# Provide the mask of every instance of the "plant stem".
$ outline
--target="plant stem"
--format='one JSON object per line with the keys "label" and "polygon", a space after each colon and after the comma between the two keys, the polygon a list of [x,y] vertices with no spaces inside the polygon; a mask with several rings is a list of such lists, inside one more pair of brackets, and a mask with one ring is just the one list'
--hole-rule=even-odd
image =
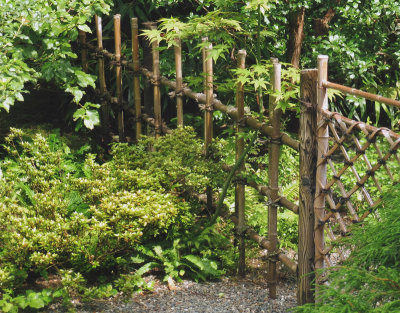
{"label": "plant stem", "polygon": [[210,224],[214,224],[218,216],[220,215],[223,204],[223,202],[226,196],[227,192],[228,189],[232,179],[238,169],[244,161],[246,156],[250,150],[253,146],[255,142],[258,137],[258,132],[255,132],[253,136],[243,152],[239,157],[229,173],[227,178],[225,182],[218,201],[214,215],[212,216]]}

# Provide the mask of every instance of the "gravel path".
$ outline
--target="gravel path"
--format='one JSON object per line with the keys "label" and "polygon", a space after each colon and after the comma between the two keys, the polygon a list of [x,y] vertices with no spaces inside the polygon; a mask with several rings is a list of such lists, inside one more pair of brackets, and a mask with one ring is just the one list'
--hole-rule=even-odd
{"label": "gravel path", "polygon": [[[153,293],[136,294],[128,301],[124,301],[120,299],[101,300],[88,303],[76,303],[75,307],[78,313],[93,313],[101,312],[120,313],[124,312],[135,313],[179,313],[183,312],[194,313],[198,313],[249,312],[265,313],[270,312],[289,312],[290,308],[296,307],[296,286],[294,281],[290,280],[279,283],[277,291],[278,298],[274,300],[269,298],[265,282],[256,282],[250,279],[238,280],[234,278],[225,278],[217,282],[197,283],[190,281],[184,281],[176,285],[176,290],[169,290],[166,284],[156,283]],[[48,313],[53,312],[63,312],[56,304],[44,311]]]}

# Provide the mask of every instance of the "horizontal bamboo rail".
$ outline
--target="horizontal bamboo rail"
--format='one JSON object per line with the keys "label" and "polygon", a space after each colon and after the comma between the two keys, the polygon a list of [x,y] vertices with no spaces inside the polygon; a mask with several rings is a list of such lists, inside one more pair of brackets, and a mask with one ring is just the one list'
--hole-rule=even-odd
{"label": "horizontal bamboo rail", "polygon": [[[258,130],[263,134],[271,137],[273,128],[270,126],[268,126],[264,123],[260,123],[257,119],[250,116],[246,116],[245,121],[247,126],[253,129]],[[234,107],[224,105],[220,100],[214,98],[213,103],[214,109],[215,109],[227,114],[234,119],[237,119],[237,109]],[[297,151],[299,150],[299,141],[293,138],[285,132],[281,132],[280,138],[279,138],[282,143],[288,146]],[[197,93],[193,91],[188,87],[184,87],[182,90],[185,96],[190,98],[200,103],[206,103],[206,96],[202,93]],[[164,85],[174,90],[176,85],[176,81],[171,81],[166,78],[162,76],[160,82]],[[145,68],[141,68],[141,73],[148,77],[151,77],[152,73]],[[127,65],[130,67],[130,64]]]}
{"label": "horizontal bamboo rail", "polygon": [[[266,249],[270,252],[272,247],[271,242],[266,238],[258,234],[255,230],[248,226],[245,231],[245,232],[251,240],[257,242],[260,247]],[[297,262],[293,261],[286,253],[283,249],[277,251],[277,257],[291,272],[296,273],[297,271]],[[227,217],[236,225],[238,225],[238,218],[235,216],[230,214],[226,208],[222,210],[221,214]],[[199,194],[195,195],[200,203],[207,204],[207,198],[206,194]]]}
{"label": "horizontal bamboo rail", "polygon": [[365,98],[372,101],[375,101],[387,104],[396,107],[400,108],[400,101],[399,101],[385,97],[370,93],[360,90],[335,83],[326,80],[322,81],[322,87],[338,90],[344,93]]}
{"label": "horizontal bamboo rail", "polygon": [[[272,136],[273,128],[264,123],[260,123],[257,119],[247,115],[245,118],[246,125],[251,128],[260,131],[263,135]],[[225,113],[234,119],[237,119],[237,108],[226,106],[219,99],[214,98],[212,103],[215,109]],[[202,93],[193,92],[189,87],[185,87],[181,90],[185,96],[194,100],[199,103],[206,104],[206,95]],[[299,152],[299,141],[293,138],[285,132],[281,132],[280,139],[281,143],[286,145]],[[115,55],[104,49],[100,49],[88,43],[85,46],[99,54],[112,60],[115,60]],[[176,82],[169,80],[163,76],[161,76],[160,81],[161,84],[168,87],[173,90],[176,90]],[[145,68],[141,67],[140,72],[149,79],[153,79],[153,73]],[[135,70],[133,63],[122,59],[120,62],[121,65],[130,68],[131,70]]]}

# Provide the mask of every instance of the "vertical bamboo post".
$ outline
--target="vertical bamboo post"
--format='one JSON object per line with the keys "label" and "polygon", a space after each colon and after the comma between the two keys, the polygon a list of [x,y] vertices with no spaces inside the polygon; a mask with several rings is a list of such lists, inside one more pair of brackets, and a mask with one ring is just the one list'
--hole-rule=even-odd
{"label": "vertical bamboo post", "polygon": [[[236,194],[235,192],[236,199],[235,204],[238,217],[238,227],[237,225],[239,256],[238,269],[238,273],[241,277],[245,276],[245,242],[244,238],[245,224],[245,186],[242,180],[236,184]],[[236,94],[236,103],[238,116],[237,117],[236,153],[236,162],[244,151],[244,138],[240,135],[244,130],[244,85],[238,82]],[[237,66],[241,69],[245,69],[246,51],[244,50],[239,50],[237,58],[238,62]],[[244,161],[238,170],[239,175],[245,171]]]}
{"label": "vertical bamboo post", "polygon": [[208,154],[208,148],[212,141],[213,131],[213,61],[211,56],[212,44],[210,44],[204,49],[205,83],[205,93],[206,97],[205,110],[205,131],[204,133],[206,154]]}
{"label": "vertical bamboo post", "polygon": [[121,59],[121,18],[120,14],[116,14],[118,15],[114,15],[114,30],[115,52],[116,74],[116,91],[118,106],[118,126],[119,142],[125,142],[124,125],[123,115],[122,100],[122,82]]}
{"label": "vertical bamboo post", "polygon": [[131,18],[132,54],[132,58],[134,70],[133,85],[134,96],[135,114],[135,128],[136,140],[139,140],[142,132],[141,113],[141,104],[140,83],[139,72],[140,68],[139,57],[139,52],[138,29],[138,18]]}
{"label": "vertical bamboo post", "polygon": [[[143,107],[144,113],[149,114],[147,115],[152,115],[154,111],[153,87],[149,79],[146,76],[143,81]],[[147,69],[153,73],[152,48],[150,41],[147,37],[142,37],[143,61],[142,60],[143,67]],[[157,27],[157,23],[152,21],[144,22],[143,25],[146,30],[150,30]],[[147,133],[149,133],[149,127],[147,123],[146,125]]]}
{"label": "vertical bamboo post", "polygon": [[[277,249],[278,251],[277,229],[277,200],[279,199],[278,190],[279,192],[278,183],[278,172],[280,149],[280,121],[282,112],[280,109],[276,109],[276,97],[270,95],[269,100],[269,109],[271,117],[271,125],[273,129],[271,139],[269,146],[269,162],[268,167],[269,187],[271,191],[270,198],[270,204],[268,210],[268,239],[271,243],[272,248],[270,252],[268,269],[268,283],[269,295],[272,299],[276,299],[277,271],[276,272],[278,258]],[[273,60],[272,83],[272,87],[273,91],[281,91],[281,65],[277,61]]]}
{"label": "vertical bamboo post", "polygon": [[79,30],[79,39],[81,47],[81,59],[83,71],[86,73],[88,73],[88,52],[86,46],[86,32]]}
{"label": "vertical bamboo post", "polygon": [[177,114],[177,126],[183,126],[183,94],[182,90],[183,88],[182,67],[182,57],[181,40],[178,38],[176,38],[176,44],[174,47],[175,60],[176,72],[176,87],[175,92],[176,96]]}
{"label": "vertical bamboo post", "polygon": [[[102,99],[101,104],[101,120],[104,130],[109,131],[109,111],[110,109],[108,103],[105,99],[105,95],[107,90],[106,86],[105,73],[104,60],[103,56],[99,53],[98,60],[98,71],[99,81],[100,95]],[[103,49],[102,30],[102,18],[96,15],[95,18],[96,27],[97,41],[97,47],[100,51]]]}
{"label": "vertical bamboo post", "polygon": [[[159,43],[156,39],[152,44],[153,69],[153,86],[154,108],[155,134],[155,138],[159,138],[161,135],[162,120],[161,115],[161,105],[160,82],[160,74],[159,51]],[[157,25],[152,25],[151,28],[156,29]]]}
{"label": "vertical bamboo post", "polygon": [[[316,185],[314,205],[315,223],[314,239],[315,241],[315,271],[324,267],[324,258],[323,251],[325,247],[324,230],[324,224],[319,222],[323,219],[325,212],[325,193],[323,192],[327,181],[327,174],[326,163],[321,163],[316,169]],[[324,55],[318,55],[318,74],[317,97],[318,108],[328,109],[328,101],[326,88],[323,85],[323,81],[326,81],[328,77],[328,56]],[[324,121],[322,115],[318,111],[317,116],[317,139],[318,143],[317,162],[321,159],[328,149],[328,127]],[[317,286],[319,282],[319,280],[317,276]]]}
{"label": "vertical bamboo post", "polygon": [[300,144],[299,158],[300,162],[299,166],[300,180],[299,193],[300,197],[299,204],[299,231],[298,260],[297,299],[298,305],[314,302],[314,297],[312,289],[314,262],[315,251],[314,238],[314,202],[316,181],[317,143],[316,133],[317,121],[317,83],[318,73],[316,69],[301,71],[300,82],[300,104],[301,110],[299,136]]}
{"label": "vertical bamboo post", "polygon": [[[213,126],[213,67],[212,60],[210,52],[212,49],[212,44],[207,44],[209,45],[203,48],[203,63],[204,83],[204,92],[206,96],[205,110],[204,117],[204,136],[205,156],[209,158],[209,146],[212,142]],[[207,199],[207,208],[209,212],[211,212],[212,206],[212,190],[211,186],[208,186],[206,191]],[[205,37],[201,40],[205,42],[209,39]]]}

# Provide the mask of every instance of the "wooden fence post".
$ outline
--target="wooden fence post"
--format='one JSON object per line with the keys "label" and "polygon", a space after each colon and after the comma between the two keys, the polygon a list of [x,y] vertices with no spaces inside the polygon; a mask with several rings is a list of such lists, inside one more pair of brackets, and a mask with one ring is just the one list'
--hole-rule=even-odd
{"label": "wooden fence post", "polygon": [[[325,246],[324,231],[324,223],[321,223],[325,214],[325,195],[326,191],[325,188],[327,180],[327,168],[326,163],[320,163],[316,169],[316,185],[314,205],[315,223],[314,239],[315,241],[315,271],[324,268],[324,250]],[[318,55],[318,74],[317,97],[318,108],[328,109],[328,101],[326,88],[323,85],[323,81],[326,81],[328,77],[328,56],[324,55]],[[322,159],[324,154],[328,151],[328,127],[324,121],[322,115],[318,111],[317,116],[317,139],[318,143],[317,162]],[[317,276],[316,288],[318,287],[319,280]],[[318,296],[317,291],[316,289],[316,297]]]}
{"label": "wooden fence post", "polygon": [[132,59],[134,71],[133,84],[134,99],[135,111],[135,128],[136,140],[139,140],[142,132],[141,113],[141,105],[140,82],[140,72],[139,53],[138,30],[138,18],[131,18],[132,54]]}
{"label": "wooden fence post", "polygon": [[176,38],[176,44],[174,47],[175,62],[176,70],[176,87],[175,92],[176,96],[177,114],[177,126],[183,126],[183,93],[182,91],[183,87],[182,66],[182,59],[181,52],[182,54],[181,44],[181,40],[178,38]]}
{"label": "wooden fence post", "polygon": [[124,128],[123,107],[122,100],[123,102],[122,95],[122,84],[121,51],[121,16],[121,14],[114,15],[114,29],[115,51],[115,57],[116,79],[116,91],[118,110],[118,133],[120,142],[124,142],[125,140]]}
{"label": "wooden fence post", "polygon": [[86,46],[86,32],[81,30],[79,30],[79,39],[81,47],[81,59],[83,71],[86,73],[88,73],[88,52]]}
{"label": "wooden fence post", "polygon": [[[105,99],[106,94],[107,90],[106,85],[105,74],[104,57],[100,54],[98,54],[98,67],[99,85],[101,101],[101,120],[102,126],[106,133],[108,133],[110,126],[109,118],[109,114],[110,108],[108,103]],[[96,29],[97,41],[97,47],[100,51],[103,49],[102,30],[102,18],[96,15],[95,18]]]}
{"label": "wooden fence post", "polygon": [[[281,134],[280,127],[280,120],[282,112],[281,109],[276,109],[276,98],[270,94],[269,99],[269,108],[271,120],[271,125],[273,129],[271,139],[269,146],[269,162],[268,167],[269,187],[271,191],[269,200],[270,204],[268,210],[268,239],[271,244],[271,250],[269,253],[268,283],[269,295],[272,299],[276,298],[277,273],[276,268],[278,257],[277,244],[278,246],[277,237],[277,202],[279,198],[278,190],[279,192],[278,180],[279,174],[278,170],[280,150],[280,138]],[[277,61],[273,61],[272,82],[272,87],[273,91],[281,91],[281,65]]]}
{"label": "wooden fence post", "polygon": [[298,260],[297,299],[298,305],[314,302],[314,298],[312,282],[315,277],[313,273],[314,267],[315,248],[314,241],[314,204],[316,180],[317,144],[316,132],[317,128],[317,83],[318,73],[316,69],[310,69],[301,71],[300,82],[300,105],[301,109],[299,135],[300,145],[299,157],[300,161],[299,167],[300,180],[299,193],[300,197],[299,204],[299,229]]}
{"label": "wooden fence post", "polygon": [[[161,79],[160,73],[159,50],[159,43],[156,39],[152,44],[153,69],[153,87],[154,107],[154,111],[155,133],[155,138],[159,138],[161,135],[162,128],[161,105],[160,82],[160,77]],[[157,25],[152,25],[151,28],[156,29]]]}
{"label": "wooden fence post", "polygon": [[[238,219],[237,231],[238,237],[239,259],[238,264],[238,272],[239,276],[244,277],[245,275],[245,242],[244,238],[245,232],[245,186],[242,180],[236,183],[236,200],[235,202]],[[244,151],[244,140],[242,132],[244,131],[245,122],[244,117],[244,85],[238,82],[236,94],[237,118],[236,152],[236,162]],[[241,69],[245,69],[246,51],[244,50],[239,50],[237,57],[238,62],[237,66]],[[239,168],[237,174],[239,175],[245,171],[244,161]]]}

